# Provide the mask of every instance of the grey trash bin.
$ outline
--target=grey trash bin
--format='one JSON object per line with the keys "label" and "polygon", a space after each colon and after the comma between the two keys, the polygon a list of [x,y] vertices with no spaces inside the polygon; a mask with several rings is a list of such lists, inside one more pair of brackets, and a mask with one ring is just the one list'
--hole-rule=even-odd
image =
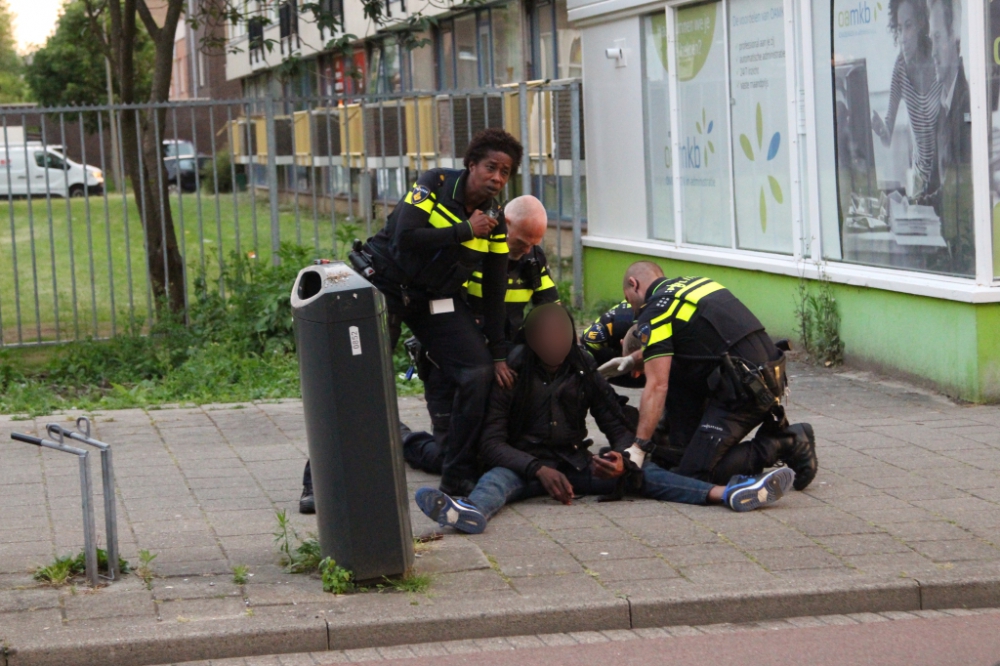
{"label": "grey trash bin", "polygon": [[384,296],[343,261],[306,267],[298,274],[291,296],[296,335],[306,429],[315,496],[319,538],[323,557],[333,557],[338,564],[352,571],[358,581],[403,574],[412,566],[414,554],[393,369]]}

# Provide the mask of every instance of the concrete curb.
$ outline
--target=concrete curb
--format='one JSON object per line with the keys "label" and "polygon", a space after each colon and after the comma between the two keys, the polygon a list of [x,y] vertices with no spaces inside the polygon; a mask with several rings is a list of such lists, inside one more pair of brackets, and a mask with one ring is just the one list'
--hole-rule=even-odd
{"label": "concrete curb", "polygon": [[502,599],[470,596],[441,600],[403,595],[331,598],[330,604],[258,608],[252,617],[186,624],[148,624],[132,626],[111,621],[75,625],[52,632],[6,636],[8,651],[3,666],[138,666],[200,660],[401,645],[431,641],[731,622],[752,622],[800,616],[957,608],[1000,607],[1000,573],[979,575],[943,575],[920,579],[822,578],[770,585],[710,587],[691,592],[632,594],[628,598],[569,596],[530,597],[513,594]]}

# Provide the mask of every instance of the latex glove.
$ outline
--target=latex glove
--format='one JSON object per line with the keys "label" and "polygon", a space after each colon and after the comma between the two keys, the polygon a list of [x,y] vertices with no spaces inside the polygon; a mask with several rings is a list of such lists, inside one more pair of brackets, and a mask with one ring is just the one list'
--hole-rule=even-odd
{"label": "latex glove", "polygon": [[623,452],[623,453],[628,456],[631,462],[633,462],[640,470],[642,467],[646,453],[639,448],[635,443]]}
{"label": "latex glove", "polygon": [[610,378],[621,376],[632,372],[635,366],[635,358],[630,355],[612,359],[601,365],[598,370],[603,377]]}

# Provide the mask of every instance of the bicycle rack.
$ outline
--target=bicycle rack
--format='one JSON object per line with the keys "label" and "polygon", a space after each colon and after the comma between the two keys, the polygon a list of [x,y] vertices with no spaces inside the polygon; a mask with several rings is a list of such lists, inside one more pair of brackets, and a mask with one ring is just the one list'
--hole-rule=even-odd
{"label": "bicycle rack", "polygon": [[51,438],[62,445],[64,436],[99,449],[101,453],[101,462],[107,547],[107,554],[109,574],[107,579],[113,581],[119,578],[119,556],[115,492],[115,483],[113,470],[111,446],[91,437],[91,425],[88,417],[82,416],[76,419],[77,431],[69,430],[58,424],[54,423],[47,424],[46,429]]}
{"label": "bicycle rack", "polygon": [[85,573],[92,587],[97,587],[99,583],[98,578],[98,567],[95,537],[95,527],[94,510],[92,500],[92,484],[89,463],[89,452],[83,449],[70,446],[51,440],[32,436],[20,433],[11,433],[11,439],[75,455],[78,457],[80,473],[84,534]]}

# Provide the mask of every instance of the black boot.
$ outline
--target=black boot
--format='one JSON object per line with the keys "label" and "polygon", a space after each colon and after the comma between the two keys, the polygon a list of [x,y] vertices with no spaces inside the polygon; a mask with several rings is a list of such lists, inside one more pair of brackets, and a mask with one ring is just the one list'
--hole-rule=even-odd
{"label": "black boot", "polygon": [[795,472],[794,488],[800,491],[805,489],[814,479],[818,470],[818,465],[813,428],[808,422],[789,425],[781,438],[781,444],[776,456]]}
{"label": "black boot", "polygon": [[315,503],[312,484],[304,485],[301,497],[299,503],[299,510],[300,514],[315,514]]}

